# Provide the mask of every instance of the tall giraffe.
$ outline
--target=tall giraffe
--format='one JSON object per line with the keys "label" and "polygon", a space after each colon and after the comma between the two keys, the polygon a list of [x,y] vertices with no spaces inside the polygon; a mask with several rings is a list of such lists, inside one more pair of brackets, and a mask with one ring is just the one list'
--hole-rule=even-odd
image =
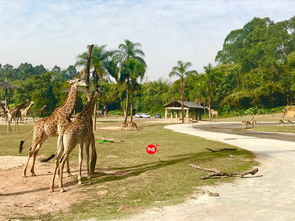
{"label": "tall giraffe", "polygon": [[14,109],[8,111],[8,115],[7,128],[8,131],[11,131],[11,123],[14,119],[15,123],[15,129],[16,131],[18,127],[18,123],[20,119],[21,121],[21,112],[20,110],[28,103],[26,102],[25,102],[21,104],[16,106]]}
{"label": "tall giraffe", "polygon": [[21,117],[24,121],[24,124],[26,124],[27,116],[27,114],[31,107],[34,103],[34,101],[31,101],[30,103],[25,109],[21,110]]}
{"label": "tall giraffe", "polygon": [[[21,141],[20,146],[20,153],[22,152],[23,144],[28,137],[33,134],[32,146],[29,151],[28,158],[23,171],[23,176],[26,177],[26,171],[31,157],[33,156],[33,161],[32,166],[30,171],[33,177],[35,176],[34,167],[37,154],[43,143],[48,137],[56,136],[71,122],[70,117],[74,109],[75,103],[76,102],[77,88],[79,86],[86,86],[85,83],[78,79],[74,79],[69,81],[71,85],[70,92],[69,90],[68,96],[63,105],[57,108],[49,117],[38,120],[35,124],[33,129],[31,133],[25,140]],[[69,165],[68,166],[68,174],[70,174]]]}
{"label": "tall giraffe", "polygon": [[62,178],[63,180],[63,170],[65,162],[68,161],[69,155],[76,145],[79,144],[79,166],[78,183],[81,184],[82,172],[83,150],[83,146],[85,145],[86,150],[87,172],[89,177],[94,173],[96,158],[91,157],[91,161],[89,165],[89,147],[91,144],[92,152],[94,152],[96,157],[95,143],[93,129],[93,122],[92,117],[94,109],[96,103],[96,99],[100,93],[99,91],[95,91],[90,100],[88,105],[84,109],[77,117],[77,118],[66,127],[64,132],[60,136],[60,142],[58,146],[55,170],[54,171],[53,178],[50,185],[50,191],[54,193],[54,183],[57,170],[59,170],[60,174],[60,181],[59,185],[60,189],[60,192],[64,192]]}

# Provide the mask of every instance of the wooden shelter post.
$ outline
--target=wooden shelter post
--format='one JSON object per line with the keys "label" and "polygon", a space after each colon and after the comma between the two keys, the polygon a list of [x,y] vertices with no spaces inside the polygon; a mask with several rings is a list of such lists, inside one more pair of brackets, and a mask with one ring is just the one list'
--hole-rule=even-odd
{"label": "wooden shelter post", "polygon": [[165,110],[165,120],[167,120],[168,111],[166,107]]}

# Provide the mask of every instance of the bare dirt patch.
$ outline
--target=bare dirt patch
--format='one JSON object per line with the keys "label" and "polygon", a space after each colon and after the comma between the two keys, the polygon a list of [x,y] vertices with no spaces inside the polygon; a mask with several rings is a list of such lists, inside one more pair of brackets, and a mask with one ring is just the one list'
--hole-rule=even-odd
{"label": "bare dirt patch", "polygon": [[13,168],[18,167],[20,167],[24,165],[25,163],[26,157],[18,156],[0,156],[0,170]]}
{"label": "bare dirt patch", "polygon": [[107,130],[120,130],[123,128],[119,126],[110,126],[108,127],[100,127],[96,129]]}
{"label": "bare dirt patch", "polygon": [[[77,185],[77,180],[72,177],[65,177],[65,186],[67,192],[63,193],[58,192],[58,187],[56,186],[56,192],[52,193],[49,192],[49,186],[52,176],[52,172],[54,168],[54,164],[45,164],[37,163],[36,168],[37,176],[25,178],[22,177],[22,168],[25,158],[23,157],[0,157],[0,166],[7,169],[0,169],[0,220],[4,220],[8,218],[39,215],[51,212],[56,212],[59,210],[67,210],[71,204],[76,203],[82,199],[83,199],[83,195],[79,194],[72,194],[79,191],[82,185]],[[8,162],[12,168],[8,169],[4,162]],[[77,173],[77,169],[73,169],[72,172]],[[15,162],[9,162],[9,160],[15,160]]]}

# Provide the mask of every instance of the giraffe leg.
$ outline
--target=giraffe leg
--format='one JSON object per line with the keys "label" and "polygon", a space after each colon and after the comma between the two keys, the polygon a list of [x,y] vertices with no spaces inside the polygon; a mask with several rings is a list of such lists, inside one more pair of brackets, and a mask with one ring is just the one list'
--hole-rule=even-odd
{"label": "giraffe leg", "polygon": [[81,180],[82,176],[82,169],[83,153],[83,144],[82,141],[79,145],[79,169],[78,180],[78,184],[82,184]]}
{"label": "giraffe leg", "polygon": [[68,177],[71,177],[72,175],[70,171],[69,161],[69,157],[68,157],[66,162],[67,164],[67,171]]}
{"label": "giraffe leg", "polygon": [[86,160],[87,172],[87,176],[89,180],[91,174],[90,170],[89,159],[89,148],[90,144],[89,140],[87,140],[85,145],[86,155]]}
{"label": "giraffe leg", "polygon": [[55,163],[55,169],[54,171],[52,180],[50,186],[50,192],[54,192],[54,187],[55,177],[58,170],[58,173],[60,173],[60,168],[59,170],[60,164],[60,160],[62,156],[63,150],[64,149],[58,149],[56,158]]}
{"label": "giraffe leg", "polygon": [[60,192],[65,192],[64,188],[63,187],[63,170],[65,162],[67,161],[68,155],[66,152],[65,155],[64,153],[61,159],[60,166],[60,180],[59,184]]}
{"label": "giraffe leg", "polygon": [[15,131],[17,131],[18,119],[16,116],[15,121]]}
{"label": "giraffe leg", "polygon": [[38,156],[38,151],[39,151],[43,143],[47,138],[46,134],[45,136],[44,134],[41,138],[39,143],[36,147],[36,148],[33,153],[33,162],[31,168],[31,170],[30,171],[32,176],[36,176],[35,172],[34,171],[35,164],[36,158],[37,154]]}
{"label": "giraffe leg", "polygon": [[27,161],[23,170],[23,177],[26,178],[26,172],[31,156],[32,158],[33,153],[32,149],[31,151],[32,147],[29,151]]}
{"label": "giraffe leg", "polygon": [[94,175],[95,171],[95,168],[97,160],[97,155],[96,151],[95,142],[94,136],[92,137],[91,146],[91,154],[90,169],[90,174],[93,175]]}
{"label": "giraffe leg", "polygon": [[11,130],[11,119],[9,118],[7,122],[7,131],[10,132]]}

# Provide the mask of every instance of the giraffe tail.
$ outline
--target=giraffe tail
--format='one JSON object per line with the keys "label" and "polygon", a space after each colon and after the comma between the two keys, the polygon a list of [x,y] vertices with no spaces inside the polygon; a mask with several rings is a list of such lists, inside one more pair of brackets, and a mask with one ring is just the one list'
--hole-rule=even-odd
{"label": "giraffe tail", "polygon": [[20,141],[19,149],[19,153],[22,153],[23,147],[23,145],[25,141],[23,140]]}
{"label": "giraffe tail", "polygon": [[22,153],[24,142],[32,135],[34,128],[30,133],[25,139],[20,141],[19,149],[19,153]]}
{"label": "giraffe tail", "polygon": [[40,160],[40,162],[47,162],[51,160],[51,159],[55,157],[56,154],[51,154],[50,156],[44,159]]}

